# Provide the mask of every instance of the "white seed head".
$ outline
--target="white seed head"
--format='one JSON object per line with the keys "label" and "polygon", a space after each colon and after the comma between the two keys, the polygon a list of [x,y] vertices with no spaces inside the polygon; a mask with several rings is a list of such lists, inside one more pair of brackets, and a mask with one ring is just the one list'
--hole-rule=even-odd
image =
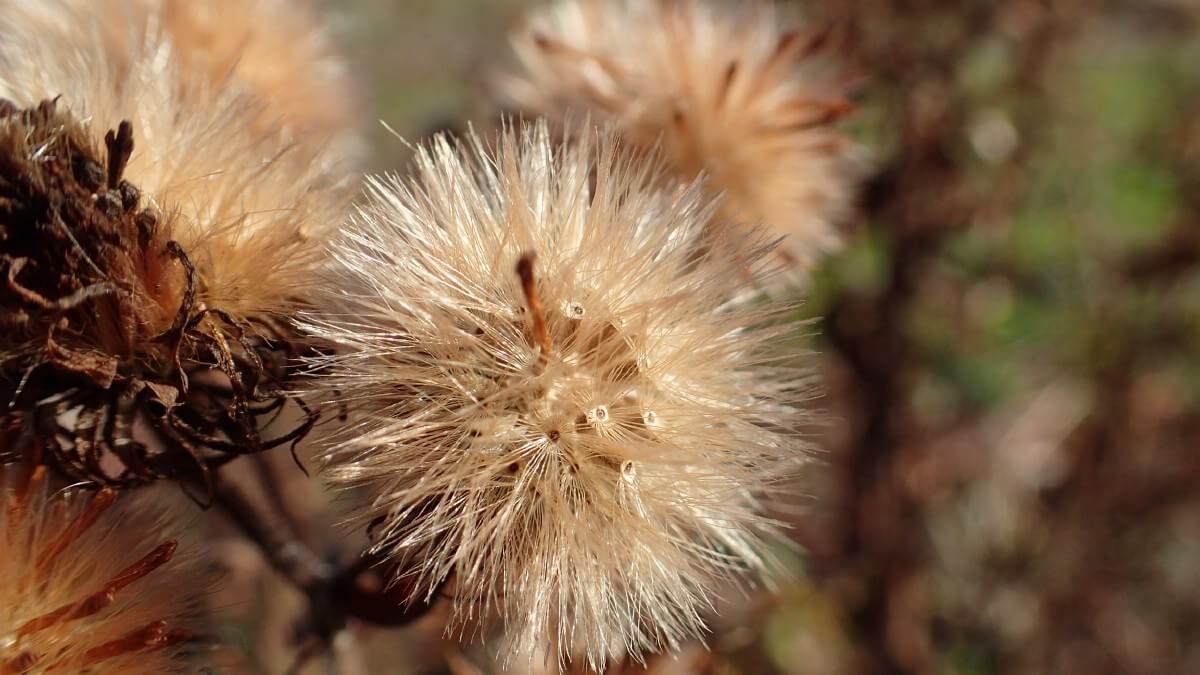
{"label": "white seed head", "polygon": [[94,675],[150,675],[195,672],[193,634],[208,584],[188,556],[176,552],[180,525],[141,496],[116,498],[112,492],[52,491],[40,472],[32,479],[14,466],[0,468],[0,615],[0,673],[28,675],[47,673],[88,673]]}
{"label": "white seed head", "polygon": [[689,181],[702,172],[710,177],[710,189],[725,196],[714,226],[718,230],[762,225],[785,240],[775,253],[803,271],[839,245],[838,223],[848,212],[857,162],[857,148],[837,130],[835,122],[853,109],[845,97],[846,74],[834,59],[823,54],[822,35],[802,33],[777,7],[761,0],[721,5],[703,0],[562,0],[533,15],[511,38],[519,67],[495,80],[498,98],[505,107],[561,122],[581,115],[614,124],[626,142],[643,151],[661,146],[674,172]]}
{"label": "white seed head", "polygon": [[474,139],[458,148],[442,137],[418,153],[414,177],[371,179],[368,198],[335,246],[336,271],[306,329],[341,346],[341,353],[313,363],[328,397],[350,408],[352,421],[333,436],[326,455],[327,475],[337,484],[365,487],[374,500],[362,519],[371,521],[377,549],[392,556],[428,597],[449,580],[457,626],[498,613],[513,640],[507,653],[581,655],[595,668],[621,655],[671,649],[704,630],[703,616],[718,585],[767,571],[776,525],[762,515],[762,502],[801,456],[799,397],[807,394],[803,374],[780,348],[779,306],[730,301],[747,282],[743,271],[766,253],[747,238],[730,256],[704,255],[697,245],[711,208],[697,185],[661,193],[657,164],[619,152],[612,134],[587,131],[563,148],[552,144],[545,124],[529,130],[504,132],[494,153]]}

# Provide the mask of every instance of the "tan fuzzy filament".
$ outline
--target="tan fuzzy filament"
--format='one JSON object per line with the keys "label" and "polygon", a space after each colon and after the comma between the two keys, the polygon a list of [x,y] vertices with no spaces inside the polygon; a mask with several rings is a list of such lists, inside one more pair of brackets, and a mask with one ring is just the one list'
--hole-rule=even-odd
{"label": "tan fuzzy filament", "polygon": [[0,467],[0,626],[0,673],[7,675],[39,675],[43,673],[88,673],[92,675],[131,675],[194,672],[195,627],[206,583],[194,564],[178,556],[177,526],[141,498],[118,497],[112,491],[52,491],[44,466],[30,473],[16,467]]}
{"label": "tan fuzzy filament", "polygon": [[794,27],[781,10],[761,0],[724,6],[705,0],[561,0],[531,17],[512,39],[519,67],[495,81],[499,102],[509,109],[561,122],[584,116],[614,124],[626,142],[645,152],[661,146],[674,172],[686,182],[703,172],[710,178],[710,189],[724,195],[715,233],[762,225],[785,241],[775,252],[803,272],[839,246],[838,222],[846,216],[852,196],[857,149],[836,126],[854,107],[846,98],[846,72],[824,52],[826,36]]}
{"label": "tan fuzzy filament", "polygon": [[136,68],[139,37],[146,48],[170,48],[181,86],[195,93],[237,91],[255,103],[247,122],[262,131],[277,130],[296,140],[332,146],[338,156],[357,149],[354,131],[357,109],[351,79],[307,0],[49,0],[35,3],[2,0],[0,6],[16,31],[36,31],[37,36],[77,40],[79,45],[104,41],[107,62],[102,67]]}
{"label": "tan fuzzy filament", "polygon": [[501,652],[516,660],[542,654],[581,658],[597,669],[613,658],[670,649],[701,633],[713,594],[728,581],[767,572],[775,525],[761,514],[762,502],[803,454],[796,430],[806,418],[795,406],[808,392],[805,375],[778,343],[785,330],[770,325],[783,307],[731,302],[746,283],[742,272],[767,252],[746,239],[724,256],[696,256],[696,246],[712,209],[697,185],[663,193],[658,165],[620,153],[610,133],[581,132],[570,147],[552,146],[546,126],[506,132],[493,154],[476,139],[458,148],[442,138],[419,152],[414,179],[372,179],[369,197],[335,247],[338,267],[306,329],[342,347],[343,354],[315,361],[316,381],[354,413],[327,451],[327,475],[337,484],[363,486],[374,500],[362,519],[373,522],[375,549],[390,556],[428,598],[448,583],[458,627],[498,613],[513,642]]}

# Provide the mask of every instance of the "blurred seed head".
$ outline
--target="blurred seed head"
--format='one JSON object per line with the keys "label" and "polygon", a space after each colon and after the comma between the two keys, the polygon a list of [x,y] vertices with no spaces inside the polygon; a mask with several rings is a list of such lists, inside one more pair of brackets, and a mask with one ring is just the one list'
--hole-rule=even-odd
{"label": "blurred seed head", "polygon": [[[261,130],[275,130],[298,142],[315,142],[336,156],[354,156],[361,150],[355,137],[356,98],[350,77],[309,0],[49,0],[33,3],[16,0],[1,0],[0,7],[9,17],[13,28],[45,35],[47,29],[64,37],[73,36],[85,44],[101,40],[105,45],[107,67],[126,70],[136,66],[139,48],[170,48],[181,87],[199,96],[234,89],[255,102],[254,116],[246,121]],[[59,60],[83,57],[82,53]],[[75,92],[59,91],[74,98]]]}
{"label": "blurred seed head", "polygon": [[561,122],[581,115],[615,124],[624,140],[644,152],[661,145],[673,171],[687,182],[702,172],[725,198],[713,226],[717,233],[762,225],[785,240],[775,253],[804,271],[840,244],[836,223],[846,216],[851,201],[858,150],[835,124],[854,108],[846,98],[847,72],[827,52],[827,35],[803,30],[792,23],[784,11],[762,0],[725,5],[699,0],[561,0],[532,16],[511,38],[519,67],[496,80],[497,96],[504,107]]}
{"label": "blurred seed head", "polygon": [[[242,86],[261,104],[260,125],[280,124],[297,137],[336,140],[332,145],[342,154],[353,156],[360,152],[352,133],[357,112],[349,76],[309,0],[139,0],[155,13],[189,71],[210,77],[210,87]],[[117,0],[109,0],[109,4],[122,4]]]}
{"label": "blurred seed head", "polygon": [[19,466],[0,467],[0,623],[0,673],[35,675],[43,673],[89,673],[93,675],[129,675],[195,672],[196,632],[207,581],[194,562],[178,552],[179,523],[142,496],[117,498],[115,493],[52,489],[42,467],[31,474]]}
{"label": "blurred seed head", "polygon": [[349,425],[334,434],[325,458],[328,477],[337,485],[364,486],[374,501],[359,515],[371,524],[376,550],[390,555],[423,597],[433,597],[446,581],[458,627],[498,612],[509,633],[512,659],[543,653],[581,656],[596,669],[615,657],[673,648],[704,630],[704,615],[717,588],[730,580],[768,571],[775,524],[761,514],[763,501],[801,457],[799,400],[809,392],[805,375],[779,346],[787,329],[771,323],[785,308],[732,301],[768,250],[746,236],[723,255],[697,255],[696,246],[713,208],[696,184],[663,193],[659,164],[619,152],[613,135],[586,130],[565,148],[553,145],[545,124],[519,132],[506,130],[493,153],[476,139],[456,147],[442,137],[418,152],[414,178],[372,178],[366,199],[335,246],[336,271],[304,329],[341,346],[342,354],[315,360],[316,385],[352,411]]}

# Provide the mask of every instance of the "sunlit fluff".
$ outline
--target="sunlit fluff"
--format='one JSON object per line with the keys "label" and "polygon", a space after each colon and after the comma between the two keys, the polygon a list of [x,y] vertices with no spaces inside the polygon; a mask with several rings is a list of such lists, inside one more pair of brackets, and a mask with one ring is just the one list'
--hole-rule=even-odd
{"label": "sunlit fluff", "polygon": [[[347,72],[307,0],[45,0],[0,0],[16,27],[41,33],[49,28],[63,36],[73,32],[85,44],[99,34],[107,40],[111,59],[126,59],[119,67],[126,67],[137,56],[131,52],[130,33],[145,31],[160,45],[169,44],[185,86],[197,90],[238,90],[258,103],[256,123],[265,128],[276,126],[298,140],[335,138],[339,150],[350,147],[356,107]],[[72,99],[77,92],[62,91]]]}
{"label": "sunlit fluff", "polygon": [[115,496],[112,492],[53,491],[41,468],[32,477],[13,467],[0,468],[0,636],[0,673],[30,675],[45,673],[88,673],[92,675],[152,675],[195,671],[195,625],[205,588],[204,577],[177,552],[178,526],[143,499]]}
{"label": "sunlit fluff", "polygon": [[[335,139],[340,150],[353,150],[352,130],[356,113],[347,73],[308,0],[138,0],[157,15],[191,71],[209,77],[213,86],[223,86],[229,81],[248,90],[262,105],[261,123],[282,123],[287,130],[303,138]],[[111,5],[122,0],[106,0]]]}
{"label": "sunlit fluff", "polygon": [[699,256],[696,244],[711,209],[697,185],[662,194],[657,165],[619,153],[610,134],[581,133],[569,147],[554,147],[545,127],[504,133],[494,154],[475,139],[458,148],[443,137],[419,152],[414,177],[370,180],[369,195],[336,246],[337,271],[306,329],[341,346],[342,354],[315,362],[328,396],[350,408],[352,419],[327,450],[327,475],[337,484],[364,486],[375,499],[362,520],[371,521],[377,549],[399,561],[429,598],[448,580],[458,626],[498,612],[513,639],[501,653],[582,655],[594,668],[617,656],[669,649],[702,632],[712,593],[727,580],[768,570],[775,525],[760,514],[763,500],[801,455],[799,398],[806,395],[804,375],[777,343],[789,329],[769,326],[782,307],[730,302],[764,251],[747,240],[726,256]]}
{"label": "sunlit fluff", "polygon": [[229,81],[215,84],[191,71],[158,17],[140,10],[138,3],[84,2],[77,0],[44,0],[28,3],[0,0],[0,95],[23,108],[61,96],[60,104],[84,121],[95,145],[103,148],[103,134],[128,119],[133,124],[134,150],[124,176],[161,215],[166,238],[176,240],[198,269],[200,285],[197,301],[240,317],[288,312],[322,258],[324,239],[340,219],[345,191],[320,143],[296,143],[276,127],[261,125],[263,106],[256,97]]}
{"label": "sunlit fluff", "polygon": [[688,181],[702,171],[710,177],[712,189],[726,194],[716,230],[763,225],[786,240],[776,252],[803,271],[840,243],[837,225],[849,208],[857,150],[836,127],[836,122],[853,109],[845,97],[845,71],[824,52],[825,36],[801,31],[772,5],[758,0],[721,6],[701,0],[561,0],[531,17],[511,38],[520,67],[497,80],[497,95],[506,107],[560,121],[582,114],[614,123],[626,141],[643,150],[661,145],[674,171]]}

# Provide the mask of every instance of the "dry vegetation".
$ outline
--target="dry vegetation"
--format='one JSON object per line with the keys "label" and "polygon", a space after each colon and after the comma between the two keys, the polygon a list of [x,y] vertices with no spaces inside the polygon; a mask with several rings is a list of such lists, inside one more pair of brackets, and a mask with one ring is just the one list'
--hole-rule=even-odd
{"label": "dry vegetation", "polygon": [[[107,672],[359,673],[954,674],[1190,673],[1200,669],[1200,5],[1188,0],[874,0],[786,3],[749,19],[721,3],[682,0],[624,13],[639,0],[562,0],[553,11],[535,2],[328,0],[310,14],[275,0],[221,0],[253,11],[197,12],[179,0],[0,0],[0,395],[8,404],[0,429],[0,673]],[[502,131],[501,111],[549,118],[534,131]],[[768,254],[755,223],[785,243]]]}

